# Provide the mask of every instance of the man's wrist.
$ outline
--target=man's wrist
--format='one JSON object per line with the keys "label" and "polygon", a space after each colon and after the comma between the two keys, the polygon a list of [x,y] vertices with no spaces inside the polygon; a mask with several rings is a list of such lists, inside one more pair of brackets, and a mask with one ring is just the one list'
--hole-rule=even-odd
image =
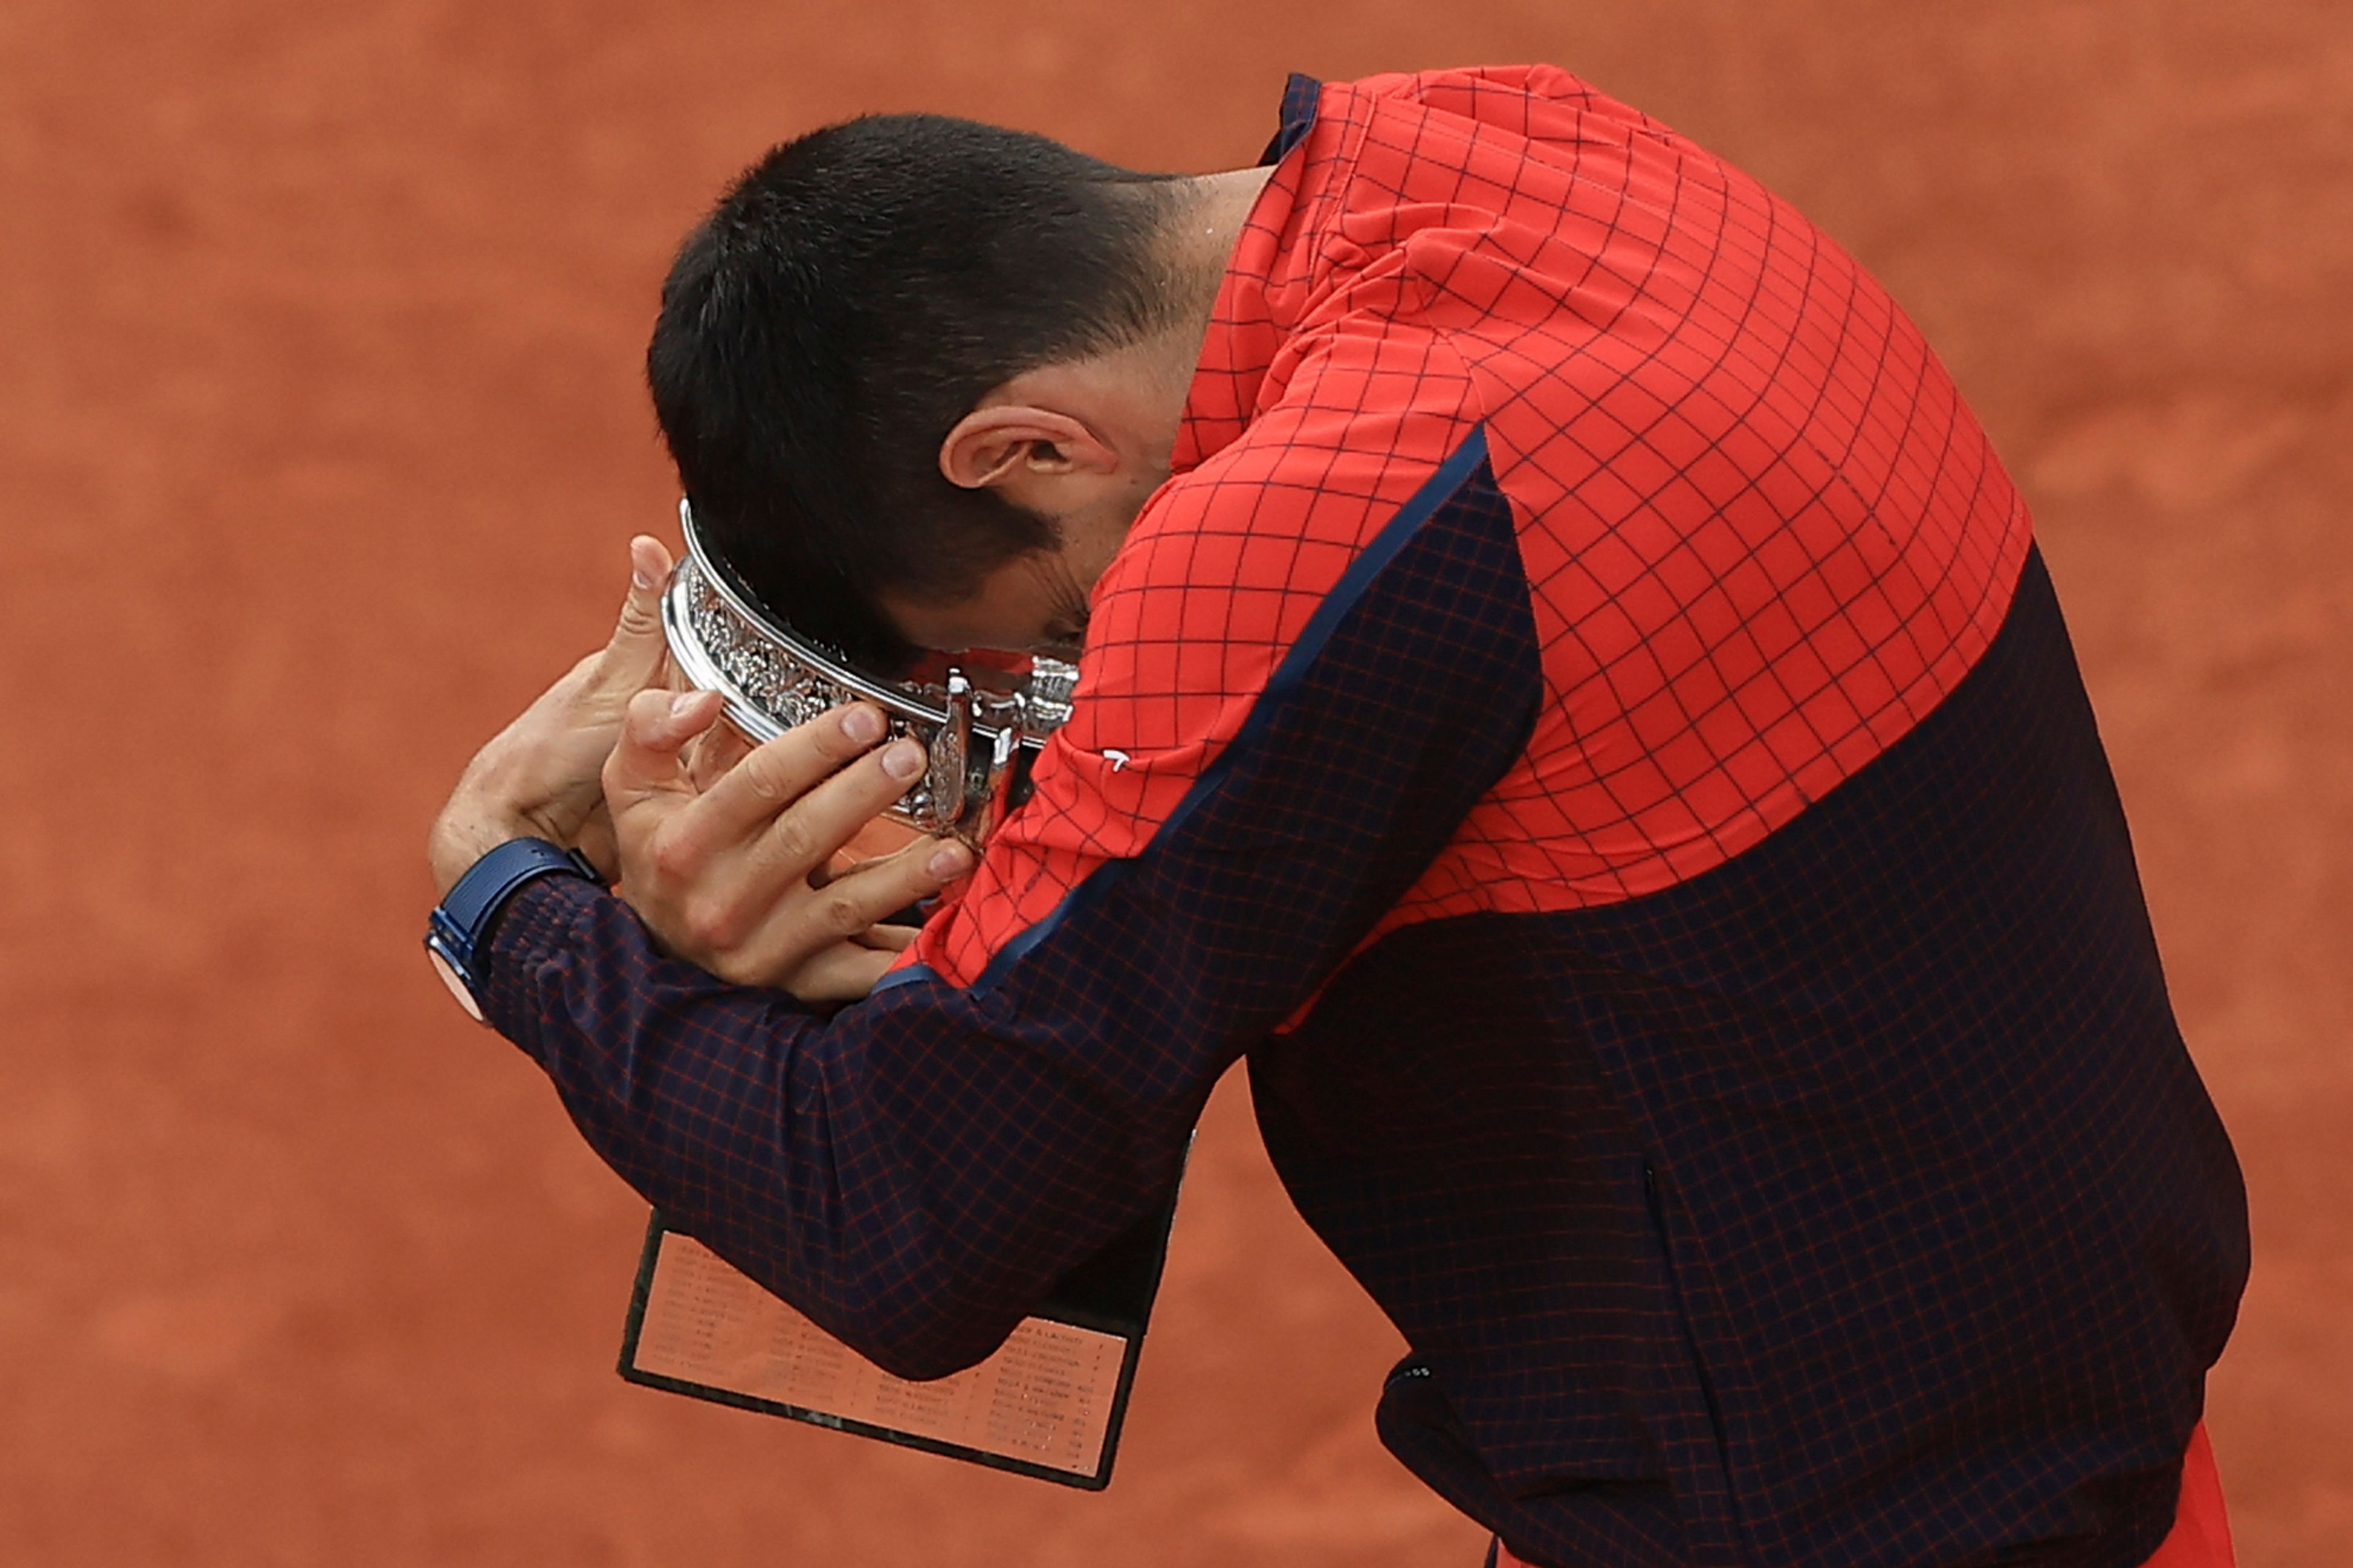
{"label": "man's wrist", "polygon": [[445,894],[427,920],[425,945],[432,963],[462,1007],[479,1022],[488,1022],[484,966],[491,932],[506,906],[533,882],[555,874],[576,877],[601,886],[601,874],[577,848],[567,849],[539,837],[527,835],[504,840],[476,860]]}
{"label": "man's wrist", "polygon": [[522,837],[546,837],[543,829],[513,806],[461,795],[452,797],[435,824],[428,840],[428,859],[434,879],[437,899],[446,897],[458,879],[484,855],[501,844]]}

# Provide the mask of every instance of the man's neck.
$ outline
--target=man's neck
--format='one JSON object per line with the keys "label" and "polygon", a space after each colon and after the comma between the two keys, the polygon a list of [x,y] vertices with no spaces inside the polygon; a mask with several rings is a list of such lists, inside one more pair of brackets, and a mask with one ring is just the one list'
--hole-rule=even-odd
{"label": "man's neck", "polygon": [[1271,173],[1266,167],[1208,174],[1187,182],[1164,225],[1162,246],[1166,287],[1175,299],[1169,328],[1131,350],[1148,365],[1155,406],[1153,426],[1166,436],[1156,454],[1164,475],[1219,292],[1248,217]]}

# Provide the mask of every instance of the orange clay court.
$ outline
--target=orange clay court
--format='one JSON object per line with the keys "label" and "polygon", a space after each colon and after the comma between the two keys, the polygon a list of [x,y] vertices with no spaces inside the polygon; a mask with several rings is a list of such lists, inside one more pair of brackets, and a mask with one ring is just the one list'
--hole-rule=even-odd
{"label": "orange clay court", "polygon": [[655,288],[677,240],[733,173],[777,138],[861,110],[928,108],[1027,127],[1137,167],[1200,170],[1253,159],[1284,78],[1517,58],[1556,60],[1763,176],[1856,253],[1923,325],[2026,492],[2120,782],[2179,1020],[2248,1174],[2256,1261],[2235,1340],[2211,1382],[2208,1424],[2244,1568],[2337,1568],[2353,1546],[2353,18],[2330,0],[2239,9],[2015,1],[1946,9],[1841,3],[1352,5],[573,5],[18,3],[0,17],[0,455],[9,740],[0,750],[0,1150],[9,1267],[0,1279],[0,1563],[80,1565],[1134,1564],[1472,1566],[1487,1542],[1377,1447],[1369,1408],[1395,1336],[1288,1209],[1230,1079],[1204,1122],[1111,1489],[1092,1496],[626,1384],[612,1371],[645,1211],[584,1149],[535,1068],[457,1015],[420,957],[424,826],[471,750],[608,627],[630,532],[665,527],[675,496],[638,377]]}

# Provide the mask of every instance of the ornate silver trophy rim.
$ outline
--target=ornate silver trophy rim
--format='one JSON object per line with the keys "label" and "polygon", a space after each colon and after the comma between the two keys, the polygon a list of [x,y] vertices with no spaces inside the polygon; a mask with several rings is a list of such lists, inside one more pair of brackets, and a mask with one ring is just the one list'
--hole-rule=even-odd
{"label": "ornate silver trophy rim", "polygon": [[662,625],[674,664],[689,685],[722,694],[726,720],[747,739],[760,744],[840,703],[864,699],[883,709],[892,734],[910,736],[925,745],[932,762],[923,780],[889,814],[924,831],[978,838],[1002,775],[1028,760],[1068,715],[1077,669],[1062,661],[1036,658],[1030,674],[1002,692],[979,687],[961,668],[951,666],[942,682],[915,684],[878,678],[769,617],[737,589],[705,551],[687,500],[681,500],[680,522],[688,554],[679,562],[662,598]]}

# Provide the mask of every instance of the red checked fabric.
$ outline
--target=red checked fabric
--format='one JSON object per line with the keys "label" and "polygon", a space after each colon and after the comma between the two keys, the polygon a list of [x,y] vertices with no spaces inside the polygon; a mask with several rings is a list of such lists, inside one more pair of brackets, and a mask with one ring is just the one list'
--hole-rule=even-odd
{"label": "red checked fabric", "polygon": [[1174,466],[1096,594],[1077,712],[1041,760],[1036,797],[1008,825],[952,918],[933,922],[909,961],[965,982],[1104,859],[1134,855],[1240,726],[1276,661],[1356,553],[1477,423],[1487,430],[1496,479],[1513,504],[1541,637],[1548,703],[1527,752],[1377,931],[1474,910],[1545,911],[1614,902],[1702,873],[1764,838],[1902,735],[1968,671],[1999,626],[2031,534],[2024,508],[1920,333],[1847,256],[1771,193],[1663,127],[1554,68],[1381,78],[1325,89],[1303,147],[1282,163],[1252,214],[1218,302]]}

